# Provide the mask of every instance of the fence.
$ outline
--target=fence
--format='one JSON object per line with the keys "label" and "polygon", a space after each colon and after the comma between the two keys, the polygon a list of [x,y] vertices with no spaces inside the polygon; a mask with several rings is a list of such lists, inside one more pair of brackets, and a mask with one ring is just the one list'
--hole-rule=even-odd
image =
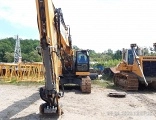
{"label": "fence", "polygon": [[20,64],[12,63],[0,63],[0,80],[11,81],[11,80],[24,81],[35,81],[39,82],[44,80],[44,68],[42,63],[38,62],[33,62],[35,63],[18,63]]}

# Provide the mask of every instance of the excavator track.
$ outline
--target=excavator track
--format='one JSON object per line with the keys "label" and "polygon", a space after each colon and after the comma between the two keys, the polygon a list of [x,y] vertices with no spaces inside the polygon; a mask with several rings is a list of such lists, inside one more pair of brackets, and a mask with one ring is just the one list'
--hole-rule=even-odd
{"label": "excavator track", "polygon": [[83,93],[91,93],[91,80],[89,76],[85,77],[87,78],[82,78],[82,82],[80,87],[81,87],[82,94]]}
{"label": "excavator track", "polygon": [[120,73],[116,73],[114,77],[114,83],[115,85],[120,87],[122,89],[126,91],[137,91],[139,86],[139,82],[138,81],[137,76],[132,73],[124,72]]}

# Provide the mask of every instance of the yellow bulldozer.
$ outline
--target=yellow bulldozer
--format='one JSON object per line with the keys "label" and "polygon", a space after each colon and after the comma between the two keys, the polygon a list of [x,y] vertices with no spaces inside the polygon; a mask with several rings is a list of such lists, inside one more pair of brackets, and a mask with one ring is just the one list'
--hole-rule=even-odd
{"label": "yellow bulldozer", "polygon": [[[147,57],[144,53],[143,49],[141,49],[135,44],[131,44],[131,48],[129,49],[123,49],[122,54],[122,60],[115,68],[111,68],[111,70],[114,74],[114,83],[117,87],[118,86],[127,91],[137,91],[140,86],[144,86],[144,87],[148,86],[152,86],[152,87],[156,88],[156,56],[148,55]],[[154,50],[156,50],[156,43],[154,43],[153,46],[154,46]]]}

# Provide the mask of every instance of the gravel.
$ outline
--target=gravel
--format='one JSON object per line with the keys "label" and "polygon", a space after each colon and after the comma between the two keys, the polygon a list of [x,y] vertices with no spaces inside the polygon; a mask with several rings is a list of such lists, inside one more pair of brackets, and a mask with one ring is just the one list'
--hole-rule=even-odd
{"label": "gravel", "polygon": [[41,116],[39,113],[39,105],[44,102],[40,99],[38,91],[40,85],[26,85],[28,86],[20,85],[0,85],[0,120],[56,120],[120,120],[156,120],[156,93],[152,91],[127,92],[127,93],[126,97],[122,98],[120,98],[108,97],[108,93],[111,92],[123,92],[123,91],[112,89],[108,89],[100,87],[96,85],[92,85],[92,93],[90,94],[82,94],[79,90],[75,89],[69,90],[65,90],[65,96],[60,99],[60,103],[61,105],[62,103],[63,107],[64,114],[59,117],[55,116],[51,117],[52,116]]}

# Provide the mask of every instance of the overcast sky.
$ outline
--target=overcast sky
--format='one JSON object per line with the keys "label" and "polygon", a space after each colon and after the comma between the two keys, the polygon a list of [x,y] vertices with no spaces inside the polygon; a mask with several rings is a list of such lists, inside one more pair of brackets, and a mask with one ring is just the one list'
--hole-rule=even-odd
{"label": "overcast sky", "polygon": [[[110,49],[115,50],[125,48],[129,48],[131,43],[136,43],[140,46],[144,47],[145,46],[149,47],[150,46],[152,47],[153,43],[156,42],[156,0],[53,0],[55,7],[61,7],[62,9],[65,21],[66,24],[70,25],[73,43],[73,45],[77,45],[79,48],[88,49],[92,49],[97,52],[101,52],[105,50]],[[36,7],[35,0],[12,0],[14,1],[6,0],[0,0],[0,38],[13,37],[18,34],[20,38],[35,39],[39,39],[39,35],[37,27],[36,16]]]}

